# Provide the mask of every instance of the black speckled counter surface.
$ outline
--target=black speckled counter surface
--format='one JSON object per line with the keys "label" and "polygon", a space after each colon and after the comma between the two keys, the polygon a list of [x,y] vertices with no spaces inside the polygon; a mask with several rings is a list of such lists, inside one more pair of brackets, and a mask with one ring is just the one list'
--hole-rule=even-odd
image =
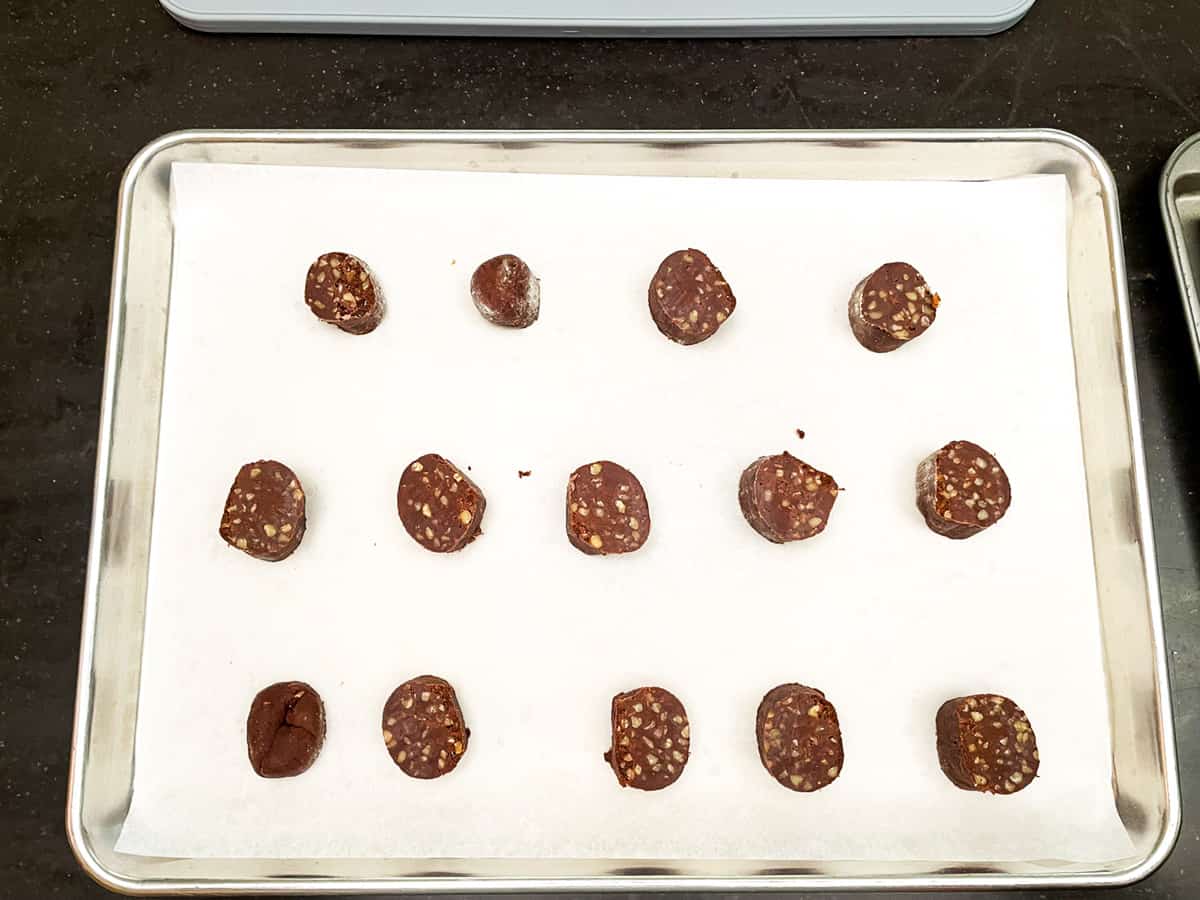
{"label": "black speckled counter surface", "polygon": [[826,128],[1052,126],[1075,132],[1098,147],[1114,169],[1120,187],[1145,433],[1170,651],[1185,804],[1183,833],[1174,855],[1151,880],[1116,893],[1131,897],[1200,897],[1200,831],[1191,812],[1200,796],[1200,605],[1197,378],[1157,203],[1158,174],[1174,146],[1200,128],[1200,5],[1192,0],[1043,0],[1017,29],[993,38],[652,41],[585,41],[210,36],[184,31],[151,0],[6,0],[0,20],[0,897],[101,897],[77,867],[65,841],[63,811],[100,392],[117,189],[122,169],[141,146],[164,132],[186,128]]}

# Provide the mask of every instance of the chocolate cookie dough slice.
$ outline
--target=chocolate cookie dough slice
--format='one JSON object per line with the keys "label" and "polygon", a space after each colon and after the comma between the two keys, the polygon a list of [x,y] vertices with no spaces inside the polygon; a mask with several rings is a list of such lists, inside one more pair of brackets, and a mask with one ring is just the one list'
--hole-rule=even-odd
{"label": "chocolate cookie dough slice", "polygon": [[620,785],[648,791],[660,790],[672,784],[680,777],[689,757],[690,727],[684,706],[675,695],[661,687],[641,687],[614,697],[611,706],[612,742],[603,759],[611,765]]}
{"label": "chocolate cookie dough slice", "polygon": [[463,714],[453,687],[444,679],[430,675],[423,675],[405,682],[396,688],[385,703],[382,721],[382,736],[389,756],[403,772],[413,778],[430,779],[439,777],[452,771],[465,754],[470,733],[464,722]]}
{"label": "chocolate cookie dough slice", "polygon": [[409,464],[400,480],[397,495],[397,504],[400,520],[411,537],[428,550],[440,553],[457,551],[473,541],[479,534],[486,503],[483,493],[458,467],[440,455],[426,454]]}
{"label": "chocolate cookie dough slice", "polygon": [[841,733],[836,710],[820,690],[793,683],[780,685],[766,694],[758,707],[756,722],[756,735],[760,758],[768,773],[785,787],[798,792],[812,792],[829,785],[842,771],[844,756]]}
{"label": "chocolate cookie dough slice", "polygon": [[479,265],[471,277],[470,292],[476,308],[486,320],[498,325],[515,328],[526,328],[538,318],[540,307],[540,282],[523,260],[513,254],[504,254],[492,258]]}
{"label": "chocolate cookie dough slice", "polygon": [[279,561],[293,553],[300,543],[306,528],[305,493],[295,473],[284,464],[271,460],[261,460],[243,465],[237,474],[226,500],[218,532],[227,543],[254,558],[267,561]]}
{"label": "chocolate cookie dough slice", "polygon": [[940,766],[949,780],[961,789],[996,794],[1013,794],[1029,786],[1038,772],[1040,760],[1035,736],[1027,716],[1010,698],[994,694],[977,694],[949,699],[939,709],[936,718],[937,748]]}
{"label": "chocolate cookie dough slice", "polygon": [[968,441],[956,440],[937,450],[919,464],[915,477],[917,505],[931,531],[952,539],[964,539],[976,535],[997,522],[1006,514],[1011,502],[1011,489],[1006,473],[994,456],[978,445]]}
{"label": "chocolate cookie dough slice", "polygon": [[782,543],[803,540],[821,533],[826,527],[839,491],[838,483],[832,477],[785,452],[777,455],[761,457],[745,469],[739,482],[739,502],[744,516],[753,529],[771,542]]}
{"label": "chocolate cookie dough slice", "polygon": [[323,253],[308,269],[305,286],[305,303],[318,318],[348,333],[359,335],[373,331],[381,322],[385,309],[384,296],[367,265],[357,257],[343,252]]}
{"label": "chocolate cookie dough slice", "polygon": [[322,748],[326,729],[324,706],[318,693],[305,682],[291,681],[272,684],[259,692],[253,699],[246,724],[248,756],[253,770],[263,778],[292,777],[303,773],[315,762]]}
{"label": "chocolate cookie dough slice", "polygon": [[605,460],[584,465],[575,470],[568,479],[566,503],[566,525],[568,537],[574,547],[589,555],[623,554],[638,550],[647,540],[651,525],[649,507],[642,485],[630,471],[615,463]]}
{"label": "chocolate cookie dough slice", "polygon": [[933,324],[941,298],[930,289],[923,276],[910,263],[892,262],[881,266],[857,285],[849,301],[849,321],[855,337],[866,349],[879,353],[890,352],[919,337]]}
{"label": "chocolate cookie dough slice", "polygon": [[703,252],[693,249],[675,251],[664,259],[651,281],[648,292],[649,307],[653,320],[661,332],[671,340],[684,345],[692,345],[710,338],[732,314],[736,305],[734,294],[721,272]]}

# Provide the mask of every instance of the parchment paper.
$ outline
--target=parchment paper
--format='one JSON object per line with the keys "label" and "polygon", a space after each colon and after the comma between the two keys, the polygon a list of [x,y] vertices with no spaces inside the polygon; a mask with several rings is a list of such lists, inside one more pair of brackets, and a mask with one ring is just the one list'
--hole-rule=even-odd
{"label": "parchment paper", "polygon": [[[1112,803],[1109,733],[1067,305],[1065,182],[1050,175],[996,183],[858,183],[478,174],[177,164],[173,173],[175,248],[133,801],[118,847],[124,852],[173,856],[291,856],[846,859],[1108,859],[1131,849]],[[1009,694],[1030,714],[1044,761],[1037,782],[1019,795],[995,799],[955,789],[938,770],[933,715],[943,699],[977,690]],[[761,695],[785,680],[821,687],[839,710],[847,753],[843,776],[812,796],[784,791],[760,767],[753,720]],[[1015,498],[1007,518],[982,536],[956,543],[928,532],[914,506],[913,471],[923,455],[957,437],[992,449],[1010,473]],[[604,761],[611,695],[647,682],[672,688],[689,709],[694,753],[679,783],[655,795],[620,789]],[[386,755],[379,730],[382,703],[398,682],[429,672],[455,683],[472,733],[468,754],[453,775],[426,784],[405,777]],[[216,533],[224,498],[239,464],[274,457],[294,467],[308,491],[308,530],[297,553],[279,565],[255,561],[225,546]],[[835,476],[845,490],[822,537],[787,547],[764,542],[740,516],[737,476],[754,457],[787,449]],[[562,519],[566,476],[577,464],[608,457],[631,467],[648,490],[654,529],[643,551],[621,558],[588,558],[567,544]],[[459,555],[431,555],[406,536],[395,512],[395,486],[405,463],[433,450],[468,468],[488,497],[483,536]],[[282,679],[308,680],[325,697],[329,736],[319,761],[301,778],[263,781],[246,761],[244,717],[257,689]],[[706,250],[732,283],[739,307],[714,339],[689,349],[667,342],[650,322],[645,285],[666,253],[690,245]],[[878,356],[857,345],[845,320],[850,289],[877,263],[912,260],[944,298],[935,326],[910,348]],[[367,259],[388,294],[389,313],[376,333],[356,338],[319,323],[301,301],[309,262],[332,249]],[[542,318],[524,332],[489,326],[472,307],[466,285],[477,262],[502,251],[519,252],[542,278]]]}

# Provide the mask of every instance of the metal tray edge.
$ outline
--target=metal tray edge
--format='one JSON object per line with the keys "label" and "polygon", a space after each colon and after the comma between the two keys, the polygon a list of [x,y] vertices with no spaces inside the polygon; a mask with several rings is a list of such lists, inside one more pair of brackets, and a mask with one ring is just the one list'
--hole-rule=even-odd
{"label": "metal tray edge", "polygon": [[1027,15],[1036,0],[1014,0],[1009,8],[990,15],[943,17],[912,16],[890,19],[881,16],[835,19],[817,19],[798,17],[746,20],[733,17],[688,20],[600,18],[588,19],[488,17],[421,17],[360,15],[337,13],[311,15],[293,14],[232,13],[221,15],[196,11],[180,0],[160,0],[160,4],[173,19],[187,28],[210,33],[262,32],[271,33],[361,33],[415,36],[493,36],[574,38],[603,37],[645,38],[684,37],[688,38],[826,36],[966,35],[989,36],[1011,29]]}
{"label": "metal tray edge", "polygon": [[144,146],[128,164],[120,181],[113,256],[113,273],[110,290],[109,309],[93,491],[93,508],[89,535],[84,600],[82,612],[78,678],[67,786],[66,829],[69,846],[85,874],[107,890],[127,894],[141,893],[139,883],[124,879],[109,871],[91,850],[82,824],[82,746],[90,736],[92,704],[92,676],[99,568],[104,541],[107,506],[107,479],[117,370],[111,363],[119,355],[124,311],[120,300],[125,279],[125,265],[133,188],[141,172],[162,149],[187,140],[195,140],[197,132],[175,132],[158,138]]}
{"label": "metal tray edge", "polygon": [[1174,201],[1173,185],[1179,163],[1200,141],[1200,132],[1185,139],[1173,152],[1165,166],[1159,184],[1159,195],[1160,207],[1169,240],[1172,258],[1186,318],[1189,324],[1189,337],[1198,366],[1200,366],[1200,299],[1192,288],[1193,278],[1188,274],[1183,224]]}

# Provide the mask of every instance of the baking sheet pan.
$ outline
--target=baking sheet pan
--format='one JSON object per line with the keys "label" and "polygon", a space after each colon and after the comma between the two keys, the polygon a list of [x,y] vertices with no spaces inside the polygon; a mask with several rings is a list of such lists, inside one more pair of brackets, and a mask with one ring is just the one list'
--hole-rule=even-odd
{"label": "baking sheet pan", "polygon": [[[510,877],[524,887],[630,887],[639,885],[744,888],[775,886],[870,886],[883,883],[926,887],[946,883],[1006,884],[1084,881],[1095,883],[1136,877],[1170,841],[1175,816],[1173,760],[1169,742],[1169,721],[1162,717],[1161,645],[1158,641],[1157,602],[1148,561],[1153,557],[1146,535],[1136,431],[1128,428],[1127,412],[1122,408],[1123,434],[1103,434],[1096,430],[1103,423],[1089,416],[1089,389],[1082,389],[1079,396],[1092,516],[1092,541],[1099,548],[1124,550],[1118,558],[1097,552],[1097,577],[1100,587],[1101,616],[1112,709],[1115,801],[1124,818],[1133,850],[1128,856],[1101,861],[977,860],[966,872],[937,873],[939,866],[907,860],[817,860],[795,859],[761,861],[656,859],[646,874],[646,861],[594,860],[440,860],[435,867],[445,875],[421,878],[422,860],[389,860],[382,867],[367,860],[268,860],[268,871],[282,869],[311,877],[317,872],[337,872],[336,889],[480,889],[507,884]],[[847,136],[826,136],[823,141],[789,140],[784,136],[715,135],[702,142],[683,141],[681,136],[666,136],[648,145],[627,143],[616,136],[593,136],[592,142],[542,141],[513,145],[486,139],[449,144],[418,139],[408,143],[428,153],[413,153],[407,168],[422,168],[416,159],[437,160],[439,168],[482,168],[550,172],[722,175],[752,177],[823,174],[827,177],[842,175],[836,157],[863,156],[852,151],[872,147],[870,140],[849,145]],[[1071,189],[1071,327],[1081,387],[1105,369],[1115,378],[1094,398],[1097,410],[1116,399],[1124,408],[1129,384],[1119,332],[1107,348],[1103,337],[1087,330],[1096,323],[1080,323],[1076,300],[1081,290],[1102,290],[1107,273],[1107,293],[1120,310],[1124,286],[1113,280],[1121,262],[1107,202],[1088,223],[1100,230],[1081,235],[1080,187],[1105,175],[1085,149],[1064,136],[1012,134],[988,142],[958,135],[963,156],[977,155],[956,174],[952,165],[923,177],[965,180],[989,164],[994,178],[1048,171],[1066,175]],[[153,860],[114,853],[121,864],[139,868],[148,864],[161,879],[164,865],[173,870],[171,886],[189,888],[249,887],[270,890],[276,882],[251,874],[263,860]],[[1154,690],[1130,707],[1115,690],[1125,683],[1114,677],[1114,642],[1109,639],[1111,622],[1120,620],[1127,629],[1142,625],[1150,652],[1151,670],[1139,673]],[[897,135],[895,140],[873,144],[880,156],[876,177],[921,178],[920,165],[945,152],[955,135]],[[1130,715],[1144,721],[1148,711],[1154,714],[1156,746],[1128,748],[1122,742],[1124,719]],[[381,159],[394,164],[397,153],[371,153],[383,147],[362,139],[352,152],[331,155],[335,165],[378,165]],[[1107,450],[1128,460],[1125,479],[1135,490],[1120,493],[1120,480],[1096,478],[1097,462]],[[1161,778],[1138,782],[1145,769],[1123,773],[1119,762],[1133,751],[1156,762]],[[1080,273],[1080,258],[1097,249],[1083,237],[1096,241],[1108,252],[1097,267]],[[834,151],[832,157],[813,152],[804,171],[786,168],[805,147]],[[80,804],[76,820],[78,789],[72,793],[72,830],[78,850],[85,812]],[[1098,520],[1097,509],[1109,504],[1124,505],[1122,518]],[[107,774],[122,775],[122,753],[115,753],[96,765],[108,767]],[[238,144],[209,141],[198,158],[212,158],[214,151]],[[121,828],[126,810],[122,809],[108,820],[110,838]],[[1114,596],[1125,596],[1118,620],[1106,614]],[[192,880],[180,869],[220,874],[220,878]],[[1142,813],[1143,833],[1130,826],[1130,808]],[[260,161],[268,142],[248,142]],[[133,611],[140,631],[146,609],[144,603]],[[1006,155],[992,155],[1004,138],[1011,145]],[[544,149],[540,159],[522,155],[521,149]],[[469,159],[455,158],[448,146],[468,151]],[[1039,165],[1030,165],[1039,150],[1049,151]],[[153,882],[144,876],[129,883],[136,888]],[[150,307],[164,310],[165,292]],[[1122,521],[1126,523],[1119,534],[1105,532]],[[315,880],[311,886],[335,889],[334,885]],[[316,140],[310,146],[332,150]],[[300,146],[285,138],[281,146]],[[126,694],[123,703],[137,703]]]}
{"label": "baking sheet pan", "polygon": [[1034,0],[807,0],[802,4],[780,0],[706,0],[684,4],[676,0],[594,0],[579,12],[545,0],[438,0],[358,0],[333,4],[322,0],[256,0],[250,3],[225,0],[161,0],[165,9],[184,25],[206,31],[327,32],[468,35],[614,36],[618,37],[945,34],[994,34],[1012,26],[1028,12]]}
{"label": "baking sheet pan", "polygon": [[1188,325],[1188,333],[1198,365],[1200,365],[1200,133],[1184,141],[1175,151],[1165,167],[1160,186],[1160,203]]}

